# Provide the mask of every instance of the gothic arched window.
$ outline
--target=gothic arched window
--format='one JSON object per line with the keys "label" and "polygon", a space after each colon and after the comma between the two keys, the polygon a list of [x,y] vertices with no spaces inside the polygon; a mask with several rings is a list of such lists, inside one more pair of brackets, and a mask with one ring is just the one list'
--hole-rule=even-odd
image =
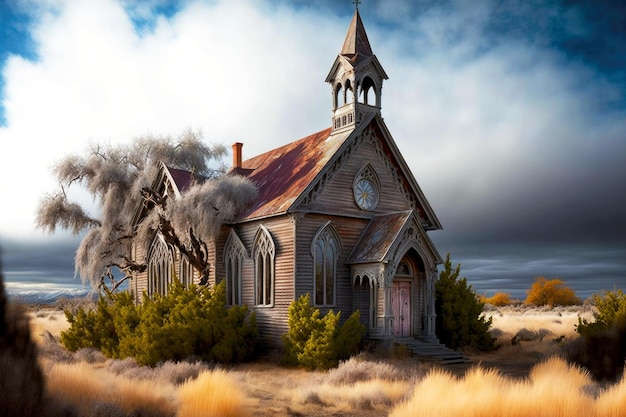
{"label": "gothic arched window", "polygon": [[179,265],[179,279],[181,283],[182,283],[184,287],[189,287],[193,282],[194,273],[194,269],[186,255],[181,255]]}
{"label": "gothic arched window", "polygon": [[274,266],[275,258],[275,247],[274,242],[268,230],[264,226],[260,226],[255,238],[253,248],[253,257],[255,269],[255,304],[262,306],[272,306],[274,299],[274,292],[275,270]]}
{"label": "gothic arched window", "polygon": [[329,221],[321,227],[314,237],[311,249],[313,258],[314,272],[314,285],[313,304],[319,306],[329,306],[335,304],[336,282],[336,274],[337,260],[341,251],[340,242],[337,234]]}
{"label": "gothic arched window", "polygon": [[149,251],[148,264],[148,295],[151,296],[156,293],[162,294],[166,294],[169,286],[171,282],[174,265],[174,259],[172,247],[166,243],[160,235],[157,235],[153,241]]}
{"label": "gothic arched window", "polygon": [[359,96],[362,94],[363,96],[363,103],[367,105],[379,105],[378,100],[378,93],[376,85],[372,79],[367,75],[362,81],[361,86],[361,90]]}
{"label": "gothic arched window", "polygon": [[227,239],[225,246],[224,255],[226,278],[226,296],[228,305],[236,305],[241,304],[241,292],[242,288],[241,283],[243,259],[246,252],[245,247],[235,232],[231,230],[230,234]]}
{"label": "gothic arched window", "polygon": [[342,85],[343,84],[339,83],[335,86],[335,89],[333,97],[333,109],[336,109],[344,104],[345,103],[340,102],[339,98],[340,99],[342,95]]}

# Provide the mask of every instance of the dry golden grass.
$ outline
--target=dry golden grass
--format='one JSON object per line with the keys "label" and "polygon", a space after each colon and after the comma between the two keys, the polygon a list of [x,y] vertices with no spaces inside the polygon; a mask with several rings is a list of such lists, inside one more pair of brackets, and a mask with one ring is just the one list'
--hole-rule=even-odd
{"label": "dry golden grass", "polygon": [[488,311],[484,314],[487,318],[492,317],[492,329],[499,329],[507,335],[512,337],[519,331],[524,328],[536,331],[543,329],[551,331],[555,336],[576,337],[575,327],[578,323],[579,316],[590,321],[594,320],[592,308],[579,306],[571,307],[557,307],[552,309],[548,308],[518,307],[509,306],[495,309]]}
{"label": "dry golden grass", "polygon": [[488,417],[492,416],[507,417],[562,417],[583,416],[587,417],[616,416],[626,416],[626,385],[624,381],[601,392],[596,400],[593,393],[595,386],[588,373],[580,368],[568,364],[560,358],[554,357],[535,366],[527,379],[515,379],[503,377],[497,370],[476,367],[468,371],[464,376],[459,378],[444,370],[434,370],[415,385],[412,397],[407,401],[399,405],[390,413],[390,417],[402,417],[406,416],[419,417]]}
{"label": "dry golden grass", "polygon": [[118,409],[127,415],[140,410],[151,415],[173,415],[177,408],[174,386],[161,381],[156,385],[154,381],[130,379],[123,376],[113,374],[105,368],[98,368],[85,362],[69,363],[57,363],[44,366],[44,371],[48,395],[59,403],[78,411],[80,415],[92,415],[94,406],[99,407],[105,404],[113,409]]}
{"label": "dry golden grass", "polygon": [[[551,356],[560,354],[561,348],[561,343],[579,337],[574,328],[578,323],[578,316],[593,322],[593,308],[586,306],[558,307],[554,308],[543,307],[507,306],[486,311],[484,315],[492,320],[492,333],[496,338],[497,351],[471,357],[478,363],[482,362],[493,364],[499,361],[535,363]],[[540,339],[529,341],[523,341],[516,345],[512,344],[512,340],[520,331],[527,331],[539,333]]]}
{"label": "dry golden grass", "polygon": [[599,417],[601,416],[606,417],[622,417],[626,416],[626,367],[621,380],[619,383],[609,387],[602,391],[598,397],[595,404],[595,415]]}
{"label": "dry golden grass", "polygon": [[[47,345],[55,340],[38,336],[48,330],[56,339],[67,326],[63,313],[31,313],[33,338],[46,348],[41,350],[43,370],[49,395],[80,416],[105,415],[109,417],[137,415],[192,417],[214,415],[237,416],[321,416],[334,415],[367,417],[382,416],[501,416],[506,417],[531,416],[626,416],[626,381],[605,388],[591,381],[587,373],[556,358],[546,359],[558,350],[559,345],[551,340],[562,335],[568,338],[576,337],[574,329],[579,314],[592,314],[590,310],[562,309],[550,310],[507,307],[488,312],[494,317],[494,327],[501,331],[502,349],[492,354],[472,357],[480,366],[443,369],[432,364],[421,364],[409,358],[398,360],[367,356],[352,359],[327,373],[285,368],[269,361],[239,365],[226,370],[209,371],[201,366],[185,363],[168,363],[156,369],[141,367],[129,360],[118,361],[102,358],[90,361],[90,352],[75,354],[57,355]],[[512,347],[510,339],[522,328],[532,330],[549,329],[553,334],[541,341],[524,342]],[[528,364],[526,370],[511,377],[503,369],[521,362]],[[533,364],[544,360],[529,371]]]}
{"label": "dry golden grass", "polygon": [[341,414],[352,413],[356,410],[375,410],[386,411],[394,404],[403,399],[409,392],[411,384],[407,381],[392,381],[377,379],[346,385],[338,386],[326,383],[321,385],[300,387],[292,391],[291,400],[291,411],[308,416],[321,406],[330,414]]}
{"label": "dry golden grass", "polygon": [[29,312],[28,315],[30,319],[30,325],[32,337],[35,342],[41,343],[42,339],[41,335],[45,332],[48,332],[52,335],[57,338],[60,336],[61,332],[65,331],[70,327],[63,312],[58,310],[39,310]]}
{"label": "dry golden grass", "polygon": [[240,390],[239,382],[232,375],[225,371],[219,370],[200,374],[197,379],[191,380],[183,384],[178,390],[178,396],[180,400],[180,406],[176,417],[199,417],[210,416],[233,417],[241,417],[250,415],[246,402],[246,398]]}

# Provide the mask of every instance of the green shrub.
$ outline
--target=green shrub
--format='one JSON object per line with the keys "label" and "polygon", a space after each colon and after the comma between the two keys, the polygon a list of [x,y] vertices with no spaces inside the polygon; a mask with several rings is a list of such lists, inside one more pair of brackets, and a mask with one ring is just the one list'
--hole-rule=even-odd
{"label": "green shrub", "polygon": [[527,297],[524,303],[537,306],[574,305],[580,304],[580,300],[576,295],[574,291],[565,285],[563,281],[559,279],[548,280],[544,277],[537,277],[531,287],[527,292]]}
{"label": "green shrub", "polygon": [[340,361],[347,360],[360,350],[362,338],[366,333],[366,328],[360,321],[360,311],[356,310],[346,321],[342,326],[336,338],[337,357]]}
{"label": "green shrub", "polygon": [[136,306],[130,293],[125,292],[101,296],[96,309],[88,312],[80,307],[76,314],[66,311],[70,328],[61,334],[61,341],[68,350],[74,351],[86,347],[96,348],[111,358],[134,357],[140,364],[153,366],[160,362],[183,360],[190,357],[199,357],[205,360],[226,363],[243,361],[253,354],[258,334],[254,312],[250,313],[245,306],[226,307],[224,283],[213,288],[192,286],[186,288],[176,280],[170,287],[167,295],[156,294],[151,298],[146,296],[142,305]]}
{"label": "green shrub", "polygon": [[303,366],[309,369],[329,369],[335,367],[338,363],[337,345],[335,343],[337,331],[337,327],[340,317],[340,313],[336,314],[331,310],[330,312],[320,319],[319,326],[314,326],[312,332],[306,341],[303,350],[297,354],[298,363]]}
{"label": "green shrub", "polygon": [[452,349],[464,347],[475,349],[479,351],[486,351],[493,350],[495,341],[488,332],[492,322],[492,318],[486,319],[482,316],[484,304],[479,301],[471,285],[468,285],[466,278],[459,279],[460,265],[453,269],[450,259],[450,254],[448,254],[444,263],[444,268],[435,284],[436,296],[436,334],[440,341]]}
{"label": "green shrub", "polygon": [[596,333],[607,330],[613,327],[626,327],[626,296],[621,289],[613,291],[606,291],[602,294],[595,294],[591,297],[598,311],[594,315],[595,321],[591,322],[579,317],[579,323],[576,327],[576,331],[583,336]]}
{"label": "green shrub", "polygon": [[288,320],[289,330],[282,338],[285,351],[285,362],[290,365],[299,365],[311,369],[327,369],[337,366],[340,360],[348,359],[352,355],[358,352],[361,340],[367,330],[360,322],[360,314],[358,310],[353,313],[341,327],[337,326],[340,320],[341,312],[335,314],[332,310],[322,318],[320,310],[311,306],[309,293],[290,304]]}
{"label": "green shrub", "polygon": [[82,306],[78,308],[76,313],[72,313],[68,310],[64,311],[70,327],[67,331],[61,333],[61,342],[68,350],[73,351],[83,348],[93,348],[98,350],[110,357],[118,357],[119,353],[119,339],[116,327],[114,321],[114,312],[117,305],[125,305],[129,299],[132,306],[132,298],[131,294],[122,293],[113,295],[101,295],[95,309],[87,309]]}
{"label": "green shrub", "polygon": [[593,295],[592,298],[598,310],[594,315],[596,320],[591,322],[579,317],[579,322],[575,330],[582,336],[570,344],[566,349],[569,359],[588,369],[594,378],[598,380],[616,380],[621,376],[626,360],[626,296],[621,289]]}

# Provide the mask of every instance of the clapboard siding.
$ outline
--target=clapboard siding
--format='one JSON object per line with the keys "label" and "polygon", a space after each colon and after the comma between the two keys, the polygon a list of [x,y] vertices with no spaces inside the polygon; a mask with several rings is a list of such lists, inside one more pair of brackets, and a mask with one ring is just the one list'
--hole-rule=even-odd
{"label": "clapboard siding", "polygon": [[[260,344],[276,347],[280,346],[282,334],[287,331],[288,308],[290,304],[294,299],[294,226],[289,214],[260,221],[249,222],[235,226],[234,229],[244,245],[248,256],[244,257],[242,268],[242,303],[252,308],[256,313],[257,321],[262,339]],[[270,233],[275,245],[275,264],[274,301],[272,306],[256,306],[254,298],[254,283],[255,277],[253,253],[254,240],[261,225],[265,227]],[[228,232],[224,232],[220,237],[217,253],[218,259],[216,270],[223,278],[225,271],[223,254]]]}
{"label": "clapboard siding", "polygon": [[387,166],[391,163],[386,154],[379,156],[373,144],[363,144],[347,159],[328,182],[312,204],[311,209],[317,211],[325,211],[335,213],[344,213],[348,215],[364,215],[363,210],[359,209],[353,197],[353,186],[355,178],[361,170],[368,163],[372,166],[377,175],[380,184],[379,193],[379,205],[371,212],[365,212],[365,214],[378,214],[404,210],[408,210],[412,207],[400,191],[399,185],[395,180]]}
{"label": "clapboard siding", "polygon": [[342,251],[339,256],[337,264],[336,289],[335,305],[320,308],[321,312],[325,313],[331,309],[335,311],[342,311],[342,320],[347,319],[354,309],[353,289],[351,279],[351,268],[346,262],[358,240],[362,231],[366,226],[369,220],[358,218],[341,217],[316,214],[302,214],[298,219],[296,228],[297,232],[297,242],[296,285],[295,292],[296,298],[307,293],[311,294],[311,302],[314,288],[313,263],[313,257],[311,251],[314,237],[329,220],[340,238]]}
{"label": "clapboard siding", "polygon": [[[135,299],[137,303],[141,303],[143,298],[143,294],[147,289],[147,270],[140,273],[133,273],[133,283],[131,287],[135,295]],[[146,248],[137,244],[133,243],[132,248],[132,255],[134,260],[141,262],[145,262],[147,257]]]}

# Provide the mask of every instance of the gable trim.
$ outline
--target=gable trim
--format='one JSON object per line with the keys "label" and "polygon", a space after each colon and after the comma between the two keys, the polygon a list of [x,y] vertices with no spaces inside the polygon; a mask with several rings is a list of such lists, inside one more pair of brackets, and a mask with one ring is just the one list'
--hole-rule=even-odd
{"label": "gable trim", "polygon": [[375,116],[375,113],[366,114],[366,119],[352,130],[342,130],[339,132],[333,132],[330,136],[341,135],[346,135],[346,138],[340,147],[305,189],[295,200],[288,209],[288,213],[296,210],[301,206],[308,205],[314,201],[322,190],[325,184],[331,180],[340,168],[343,163],[363,142],[364,138],[361,134]]}
{"label": "gable trim", "polygon": [[379,115],[375,115],[377,124],[381,130],[383,136],[401,170],[403,176],[407,181],[411,189],[408,191],[417,197],[417,201],[424,211],[428,224],[422,224],[425,230],[441,230],[442,226],[434,211],[430,205],[417,181],[413,175],[404,158],[398,148],[381,116]]}

